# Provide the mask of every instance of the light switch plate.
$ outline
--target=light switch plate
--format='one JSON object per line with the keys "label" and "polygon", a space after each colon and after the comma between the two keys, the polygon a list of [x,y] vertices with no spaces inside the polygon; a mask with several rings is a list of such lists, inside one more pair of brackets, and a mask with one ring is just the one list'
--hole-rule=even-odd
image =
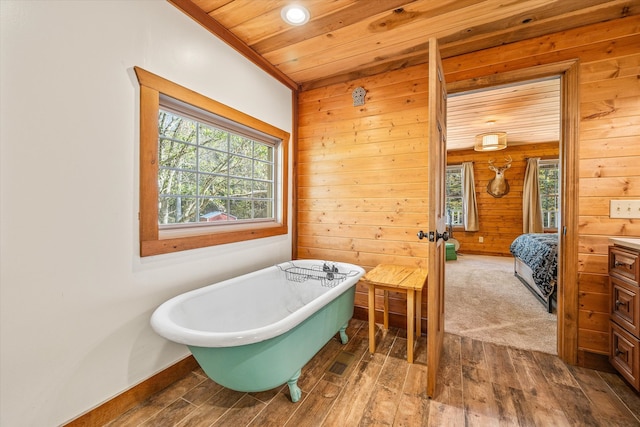
{"label": "light switch plate", "polygon": [[610,218],[624,218],[635,219],[640,218],[640,200],[610,200]]}

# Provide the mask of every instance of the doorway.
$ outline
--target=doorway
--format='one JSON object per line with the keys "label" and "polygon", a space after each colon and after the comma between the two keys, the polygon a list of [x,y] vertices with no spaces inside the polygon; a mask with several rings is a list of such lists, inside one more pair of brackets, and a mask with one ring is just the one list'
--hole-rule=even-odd
{"label": "doorway", "polygon": [[578,180],[577,171],[578,126],[579,120],[578,83],[578,70],[577,61],[566,61],[559,63],[551,64],[450,83],[447,84],[448,93],[453,94],[532,80],[549,78],[556,76],[560,78],[561,99],[560,164],[563,172],[561,180],[560,209],[562,213],[559,225],[557,305],[557,353],[562,360],[571,364],[577,364],[577,327],[578,299],[577,272],[575,268],[577,264],[577,184]]}
{"label": "doorway", "polygon": [[[450,233],[455,237],[458,256],[446,263],[447,304],[446,329],[449,333],[512,347],[557,354],[557,321],[554,309],[551,314],[538,299],[549,292],[546,286],[537,287],[532,275],[516,277],[510,247],[514,240],[523,234],[523,200],[526,195],[537,195],[542,209],[538,233],[546,233],[545,237],[557,236],[559,220],[559,193],[560,77],[553,77],[498,86],[456,94],[448,100],[448,124],[447,214]],[[505,134],[506,147],[500,150],[483,150],[481,134],[487,136],[486,131]],[[505,185],[503,194],[494,194],[486,185],[496,178],[498,165],[503,165],[500,173]],[[557,268],[555,251],[549,251],[549,257],[530,260],[541,263],[537,271]],[[537,191],[524,191],[524,180],[527,169],[539,168],[534,174]],[[475,183],[464,183],[462,178],[472,174]],[[557,246],[557,237],[548,239],[554,250]],[[464,216],[471,211],[477,214]]]}

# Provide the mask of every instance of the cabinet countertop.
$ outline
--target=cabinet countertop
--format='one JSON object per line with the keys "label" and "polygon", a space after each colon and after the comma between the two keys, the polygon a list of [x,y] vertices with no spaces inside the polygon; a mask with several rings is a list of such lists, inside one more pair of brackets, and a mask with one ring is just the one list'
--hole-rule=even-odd
{"label": "cabinet countertop", "polygon": [[617,237],[613,238],[614,237],[610,238],[611,242],[617,245],[626,247],[638,250],[640,250],[640,238],[619,238]]}

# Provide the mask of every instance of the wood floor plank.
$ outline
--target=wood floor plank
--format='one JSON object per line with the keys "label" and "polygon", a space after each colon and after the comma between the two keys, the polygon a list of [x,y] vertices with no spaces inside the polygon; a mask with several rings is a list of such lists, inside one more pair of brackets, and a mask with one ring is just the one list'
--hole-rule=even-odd
{"label": "wood floor plank", "polygon": [[298,409],[289,420],[287,423],[293,426],[319,426],[323,423],[341,390],[339,386],[325,380],[321,380],[316,386],[300,404]]}
{"label": "wood floor plank", "polygon": [[224,389],[224,387],[208,378],[199,384],[191,390],[186,393],[182,396],[185,400],[197,406],[199,406],[205,402],[209,399],[214,395]]}
{"label": "wood floor plank", "polygon": [[177,424],[193,411],[197,409],[197,407],[184,399],[180,398],[175,401],[166,407],[161,411],[142,424],[140,424],[140,427],[151,427]]}
{"label": "wood floor plank", "polygon": [[343,346],[339,340],[334,337],[326,343],[324,347],[301,369],[301,374],[298,381],[298,385],[303,392],[313,389],[321,378],[334,359],[337,354],[342,350]]}
{"label": "wood floor plank", "polygon": [[394,420],[394,426],[421,426],[427,424],[429,417],[429,412],[430,406],[428,397],[426,393],[427,385],[427,373],[428,369],[425,363],[414,363],[408,365],[408,370],[402,391],[402,395],[400,401]]}
{"label": "wood floor plank", "polygon": [[179,427],[206,427],[210,426],[227,412],[247,394],[239,392],[224,388],[224,389],[217,393],[184,418],[181,422],[176,425]]}
{"label": "wood floor plank", "polygon": [[205,378],[191,371],[189,374],[165,389],[149,398],[137,406],[129,410],[113,421],[108,424],[111,427],[139,425],[145,421],[158,413],[192,389],[205,381]]}
{"label": "wood floor plank", "polygon": [[532,352],[542,371],[550,383],[552,383],[574,387],[578,387],[578,384],[571,374],[565,363],[560,360],[557,356],[539,352]]}
{"label": "wood floor plank", "polygon": [[382,364],[384,363],[389,352],[392,346],[398,335],[398,328],[393,328],[393,327],[385,331],[382,327],[376,335],[377,342],[374,357],[375,361]]}
{"label": "wood floor plank", "polygon": [[462,373],[461,350],[461,341],[460,337],[448,334],[446,334],[443,343],[443,349],[437,379],[435,397],[437,398],[440,386],[448,386],[457,389],[462,389]]}
{"label": "wood floor plank", "polygon": [[430,427],[453,426],[463,426],[465,423],[465,414],[462,389],[458,389],[444,385],[440,391],[436,399],[430,401],[428,422],[426,425]]}
{"label": "wood floor plank", "polygon": [[297,403],[292,403],[287,393],[285,393],[283,388],[274,398],[270,400],[266,406],[248,425],[252,427],[277,427],[284,426],[291,417],[300,407]]}
{"label": "wood floor plank", "polygon": [[463,364],[462,369],[465,418],[465,425],[474,426],[495,426],[499,425],[499,415],[497,405],[494,398],[492,386],[490,382],[490,376],[487,370]]}
{"label": "wood floor plank", "polygon": [[[407,340],[397,328],[378,330],[378,345],[374,356],[368,351],[368,325],[366,321],[352,321],[348,329],[350,341],[346,346],[336,339],[331,341],[303,368],[304,386],[301,402],[291,403],[287,385],[259,393],[241,393],[222,387],[209,379],[198,369],[113,420],[108,426],[210,427],[231,425],[241,427],[319,426],[330,427],[387,425],[402,426],[605,426],[640,426],[640,395],[631,389],[618,375],[569,366],[553,355],[516,349],[446,334],[436,393],[433,399],[427,399],[425,382],[429,368],[419,351],[426,353],[426,344],[417,343],[414,364],[406,363]],[[354,357],[342,375],[326,370],[340,353],[347,350],[353,351]]]}
{"label": "wood floor plank", "polygon": [[412,394],[403,393],[401,398],[393,420],[393,427],[411,427],[428,425],[430,404],[428,399],[421,398],[420,396]]}
{"label": "wood floor plank", "polygon": [[357,366],[359,361],[365,357],[369,357],[368,338],[368,328],[361,328],[355,336],[351,336],[349,342],[345,345],[341,351],[354,355],[352,364],[348,365],[342,374],[336,375],[329,373],[325,374],[324,379],[342,387],[345,385],[353,373]]}
{"label": "wood floor plank", "polygon": [[358,425],[367,406],[383,365],[379,363],[375,363],[371,361],[369,356],[365,356],[357,365],[342,390],[323,425],[329,427],[340,427],[345,426]]}
{"label": "wood floor plank", "polygon": [[529,357],[525,359],[521,358],[513,359],[514,369],[522,390],[524,390],[545,400],[550,403],[555,400],[555,396],[549,386],[549,382],[543,370],[544,368],[537,363],[532,353],[529,353]]}
{"label": "wood floor plank", "polygon": [[526,403],[523,399],[523,394],[522,390],[514,388],[498,383],[492,383],[493,391],[496,404],[498,411],[498,418],[500,425],[534,426],[533,417]]}
{"label": "wood floor plank", "polygon": [[531,415],[534,421],[534,426],[543,426],[566,427],[574,425],[567,417],[565,413],[557,402],[555,402],[550,405],[547,400],[539,399],[537,395],[532,394],[526,391],[520,391]]}
{"label": "wood floor plank", "polygon": [[568,420],[571,420],[572,424],[579,426],[599,426],[600,424],[593,411],[595,409],[579,387],[574,387],[556,383],[550,383],[550,387],[553,391],[558,401]]}
{"label": "wood floor plank", "polygon": [[569,425],[569,422],[559,402],[550,386],[548,381],[541,368],[538,364],[532,352],[509,349],[514,366],[515,372],[521,386],[524,398],[535,421],[535,425]]}
{"label": "wood floor plank", "polygon": [[263,410],[266,404],[245,393],[244,395],[240,400],[211,426],[246,426]]}
{"label": "wood floor plank", "polygon": [[394,420],[397,409],[407,375],[409,365],[406,361],[406,347],[407,343],[406,339],[397,338],[390,349],[389,354],[384,364],[368,403],[364,411],[361,424],[366,425],[392,425]]}
{"label": "wood floor plank", "polygon": [[507,347],[485,342],[483,346],[485,353],[485,358],[492,383],[499,384],[516,389],[521,389],[521,386],[517,376]]}
{"label": "wood floor plank", "polygon": [[625,382],[618,373],[598,372],[598,374],[608,385],[616,397],[618,397],[631,412],[638,421],[638,425],[640,425],[640,394],[631,388]]}
{"label": "wood floor plank", "polygon": [[461,337],[461,364],[464,366],[476,366],[482,369],[486,369],[486,363],[484,349],[482,341],[480,341],[467,337]]}
{"label": "wood floor plank", "polygon": [[598,410],[595,417],[603,423],[608,423],[616,425],[627,426],[638,425],[638,421],[620,399],[610,393],[611,390],[604,380],[594,371],[570,365],[569,369],[579,384],[583,392],[589,399],[593,406],[597,406]]}

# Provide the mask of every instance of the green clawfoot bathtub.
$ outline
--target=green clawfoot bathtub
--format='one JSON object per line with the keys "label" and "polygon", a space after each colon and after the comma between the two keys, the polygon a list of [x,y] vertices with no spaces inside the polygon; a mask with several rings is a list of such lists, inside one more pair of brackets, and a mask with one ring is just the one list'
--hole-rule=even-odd
{"label": "green clawfoot bathtub", "polygon": [[352,264],[327,262],[315,260],[298,260],[277,265],[176,296],[156,309],[151,318],[151,325],[158,334],[172,341],[187,345],[206,374],[217,383],[233,390],[251,392],[269,390],[287,383],[292,401],[297,402],[302,396],[296,382],[303,367],[338,331],[343,345],[347,342],[346,327],[353,314],[355,285],[364,273],[362,268]]}

